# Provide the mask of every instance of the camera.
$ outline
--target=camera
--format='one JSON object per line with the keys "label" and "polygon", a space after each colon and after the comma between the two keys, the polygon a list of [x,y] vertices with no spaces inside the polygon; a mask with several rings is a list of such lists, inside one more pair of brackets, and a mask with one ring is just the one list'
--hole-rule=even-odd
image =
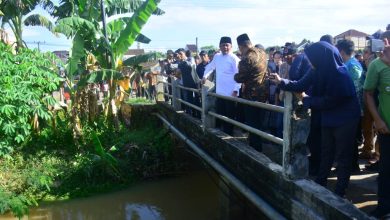
{"label": "camera", "polygon": [[370,48],[371,52],[380,52],[384,50],[384,42],[382,40],[378,39],[370,39],[368,42],[368,47]]}

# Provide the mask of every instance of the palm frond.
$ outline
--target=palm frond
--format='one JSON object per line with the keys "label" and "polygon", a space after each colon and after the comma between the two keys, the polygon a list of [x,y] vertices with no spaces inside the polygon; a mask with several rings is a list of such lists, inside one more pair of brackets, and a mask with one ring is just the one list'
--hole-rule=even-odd
{"label": "palm frond", "polygon": [[[107,16],[110,16],[118,14],[131,13],[135,12],[138,8],[142,6],[142,4],[146,1],[142,0],[109,0],[107,1],[107,5],[106,12]],[[164,13],[166,12],[159,8],[156,8],[154,12],[151,14],[156,15],[161,15],[166,14]]]}
{"label": "palm frond", "polygon": [[56,35],[58,34],[54,31],[54,26],[52,22],[47,18],[39,14],[33,14],[24,19],[24,25],[27,26],[41,26],[46,28],[51,32]]}

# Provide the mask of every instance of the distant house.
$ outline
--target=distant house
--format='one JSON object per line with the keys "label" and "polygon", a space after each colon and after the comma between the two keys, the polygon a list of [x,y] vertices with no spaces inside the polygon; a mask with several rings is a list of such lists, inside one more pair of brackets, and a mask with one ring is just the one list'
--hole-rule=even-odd
{"label": "distant house", "polygon": [[69,51],[63,50],[59,50],[61,51],[53,51],[53,53],[65,63],[66,63],[69,57]]}
{"label": "distant house", "polygon": [[185,50],[187,50],[191,51],[192,54],[196,54],[197,52],[197,46],[194,44],[187,44],[185,48]]}
{"label": "distant house", "polygon": [[366,46],[367,45],[366,41],[366,37],[369,36],[369,35],[363,32],[362,32],[352,29],[349,30],[344,32],[334,37],[335,42],[337,42],[342,39],[348,39],[354,42],[355,46],[355,50],[363,50]]}
{"label": "distant house", "polygon": [[124,60],[125,60],[131,57],[140,55],[145,54],[145,53],[144,49],[130,49],[124,54],[123,59]]}

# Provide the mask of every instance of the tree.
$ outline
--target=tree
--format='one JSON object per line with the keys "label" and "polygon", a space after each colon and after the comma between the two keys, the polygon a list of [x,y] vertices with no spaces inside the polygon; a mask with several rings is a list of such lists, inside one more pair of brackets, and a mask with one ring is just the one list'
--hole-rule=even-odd
{"label": "tree", "polygon": [[22,37],[23,29],[23,25],[30,26],[28,25],[43,26],[52,32],[53,26],[52,22],[44,16],[37,14],[32,14],[25,18],[24,17],[35,9],[36,6],[42,6],[46,10],[50,12],[54,8],[53,3],[49,0],[8,0],[0,2],[0,7],[1,25],[2,29],[7,23],[9,25],[15,36],[16,40],[16,49],[21,48],[26,46],[24,42]]}
{"label": "tree", "polygon": [[[82,82],[84,77],[91,81],[90,74],[96,75],[95,79],[102,80],[106,80],[109,82],[110,96],[106,104],[108,110],[106,116],[116,118],[116,111],[114,98],[116,86],[116,79],[120,76],[122,58],[124,54],[137,38],[139,39],[141,29],[152,14],[163,14],[163,10],[156,8],[160,0],[149,0],[145,1],[135,0],[128,1],[122,0],[107,0],[103,11],[109,16],[107,26],[104,25],[104,15],[100,9],[98,0],[87,1],[85,0],[79,0],[77,5],[72,4],[68,1],[62,1],[59,7],[55,8],[53,15],[60,18],[56,24],[55,31],[61,33],[72,39],[73,42],[69,61],[67,65],[67,69],[69,80],[69,87],[73,89],[74,76],[79,75]],[[91,73],[86,67],[89,55],[93,55],[100,70]],[[77,92],[75,96],[71,96],[77,100]],[[79,90],[83,87],[77,87]],[[76,117],[76,114],[72,114]]]}

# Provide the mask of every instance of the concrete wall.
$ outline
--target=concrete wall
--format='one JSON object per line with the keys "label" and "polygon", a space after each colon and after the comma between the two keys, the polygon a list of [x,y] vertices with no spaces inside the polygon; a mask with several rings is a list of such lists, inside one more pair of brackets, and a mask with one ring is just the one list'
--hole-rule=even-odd
{"label": "concrete wall", "polygon": [[340,198],[328,190],[314,183],[313,181],[304,179],[296,180],[288,180],[283,176],[282,167],[247,145],[215,129],[202,130],[200,121],[192,118],[182,113],[173,111],[172,107],[164,103],[158,103],[158,112],[178,129],[243,182],[285,216],[290,219],[370,219],[367,215],[359,210],[352,204]]}

